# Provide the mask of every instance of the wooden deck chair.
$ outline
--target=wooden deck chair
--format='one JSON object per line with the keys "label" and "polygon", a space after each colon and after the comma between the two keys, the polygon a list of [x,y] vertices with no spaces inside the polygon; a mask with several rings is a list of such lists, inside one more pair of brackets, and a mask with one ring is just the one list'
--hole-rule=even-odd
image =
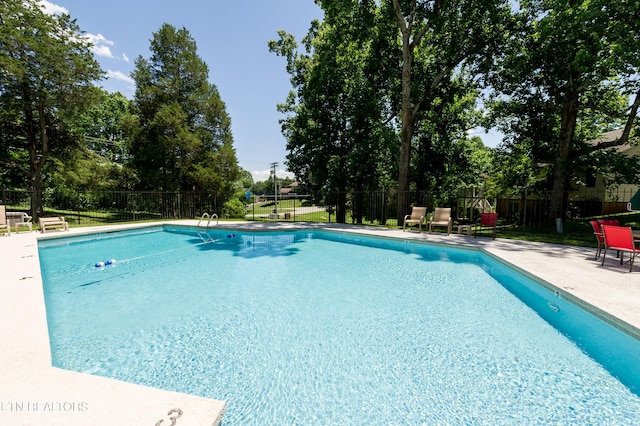
{"label": "wooden deck chair", "polygon": [[602,265],[604,265],[608,249],[618,250],[620,260],[620,264],[622,264],[625,251],[631,256],[629,262],[630,264],[630,272],[632,271],[633,263],[636,256],[640,251],[635,245],[632,229],[628,227],[609,225],[602,225],[602,227],[604,238],[604,248]]}
{"label": "wooden deck chair", "polygon": [[411,225],[418,224],[419,226],[419,232],[421,232],[421,227],[424,221],[426,226],[425,218],[427,214],[426,211],[426,207],[413,207],[410,215],[405,215],[403,223],[403,231],[405,231],[406,226],[409,225],[411,230]]}
{"label": "wooden deck chair", "polygon": [[488,228],[492,229],[492,236],[495,241],[496,236],[497,224],[497,213],[484,212],[486,213],[482,213],[480,218],[476,225],[475,231],[474,232],[474,236],[477,238],[478,232]]}
{"label": "wooden deck chair", "polygon": [[432,220],[429,221],[429,233],[433,232],[433,226],[447,226],[447,236],[451,233],[452,229],[452,225],[451,208],[436,208],[433,215]]}
{"label": "wooden deck chair", "polygon": [[6,234],[10,236],[11,235],[10,228],[6,215],[6,206],[4,205],[0,205],[0,233],[2,233]]}

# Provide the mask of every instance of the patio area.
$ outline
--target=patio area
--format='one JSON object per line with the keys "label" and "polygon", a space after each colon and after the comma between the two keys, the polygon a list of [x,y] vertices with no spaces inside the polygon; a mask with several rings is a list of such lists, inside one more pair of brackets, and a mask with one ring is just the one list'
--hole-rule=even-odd
{"label": "patio area", "polygon": [[[177,418],[176,425],[218,425],[223,418],[225,402],[166,391],[64,370],[52,367],[36,239],[92,233],[106,228],[73,228],[68,232],[46,234],[23,232],[0,238],[0,267],[2,271],[0,286],[0,318],[2,322],[0,357],[0,419],[3,424],[40,425],[45,424],[74,425],[96,424],[167,425]],[[502,259],[550,289],[640,339],[640,262],[634,265],[632,273],[628,272],[628,265],[620,266],[614,256],[608,256],[604,268],[599,260],[594,260],[595,249],[479,237],[459,236],[454,234],[406,232],[402,230],[331,224],[260,223],[221,222],[220,227],[247,230],[324,229],[433,243],[470,246]],[[152,225],[148,223],[114,227],[120,229],[134,228]],[[196,226],[197,221],[188,220],[170,223]]]}

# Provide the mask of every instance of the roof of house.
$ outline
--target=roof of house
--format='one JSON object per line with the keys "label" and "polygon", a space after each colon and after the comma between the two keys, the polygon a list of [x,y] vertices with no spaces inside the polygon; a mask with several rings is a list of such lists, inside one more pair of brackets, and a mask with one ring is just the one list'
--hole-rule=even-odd
{"label": "roof of house", "polygon": [[[624,129],[620,128],[612,131],[606,132],[602,134],[598,137],[587,142],[591,145],[597,145],[604,142],[612,142],[618,139],[622,136]],[[634,146],[628,143],[611,147],[611,149],[615,149],[617,152],[622,153],[634,147]]]}

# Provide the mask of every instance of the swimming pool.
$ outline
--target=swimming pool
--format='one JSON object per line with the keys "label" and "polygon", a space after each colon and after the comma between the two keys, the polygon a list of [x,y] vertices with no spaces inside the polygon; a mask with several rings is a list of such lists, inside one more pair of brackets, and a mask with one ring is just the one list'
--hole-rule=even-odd
{"label": "swimming pool", "polygon": [[[40,241],[39,245],[53,362],[58,367],[223,400],[228,403],[224,424],[459,424],[552,423],[631,424],[639,421],[638,374],[634,369],[640,354],[638,342],[582,312],[564,300],[479,252],[320,231],[301,231],[271,234],[216,230],[201,233],[192,228],[158,227],[142,230]],[[116,259],[115,265],[95,267],[96,262]]]}

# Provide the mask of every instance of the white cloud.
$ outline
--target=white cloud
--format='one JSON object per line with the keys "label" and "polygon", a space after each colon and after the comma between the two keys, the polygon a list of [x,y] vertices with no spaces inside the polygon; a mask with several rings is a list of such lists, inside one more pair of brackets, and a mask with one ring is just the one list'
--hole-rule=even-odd
{"label": "white cloud", "polygon": [[111,46],[114,45],[114,42],[105,38],[102,34],[96,34],[98,35],[90,34],[89,33],[85,35],[86,39],[87,37],[91,43],[98,45],[106,44]]}
{"label": "white cloud", "polygon": [[[253,171],[251,172],[254,182],[260,182],[265,181],[271,178],[271,169],[265,169],[267,170]],[[289,178],[294,179],[294,174],[283,169],[280,170],[276,171],[276,176],[279,178]]]}
{"label": "white cloud", "polygon": [[69,13],[68,9],[64,8],[65,7],[50,2],[46,0],[41,0],[40,5],[44,12],[50,15],[61,14],[69,14]]}
{"label": "white cloud", "polygon": [[114,57],[112,53],[110,48],[108,46],[104,46],[92,45],[91,50],[95,55],[103,57],[112,58]]}
{"label": "white cloud", "polygon": [[116,45],[113,41],[108,39],[101,34],[85,34],[84,37],[92,44],[91,51],[97,56],[104,57],[112,59],[120,59],[128,63],[131,62],[129,58],[124,52],[120,58],[116,58],[112,53],[111,46]]}
{"label": "white cloud", "polygon": [[95,34],[85,34],[84,36],[92,45],[91,50],[94,54],[98,56],[110,58],[114,58],[110,46],[114,45],[113,41],[107,39],[101,34],[93,35]]}
{"label": "white cloud", "polygon": [[132,84],[134,84],[134,80],[129,76],[120,71],[116,71],[108,70],[107,73],[107,78],[112,78],[126,82]]}

